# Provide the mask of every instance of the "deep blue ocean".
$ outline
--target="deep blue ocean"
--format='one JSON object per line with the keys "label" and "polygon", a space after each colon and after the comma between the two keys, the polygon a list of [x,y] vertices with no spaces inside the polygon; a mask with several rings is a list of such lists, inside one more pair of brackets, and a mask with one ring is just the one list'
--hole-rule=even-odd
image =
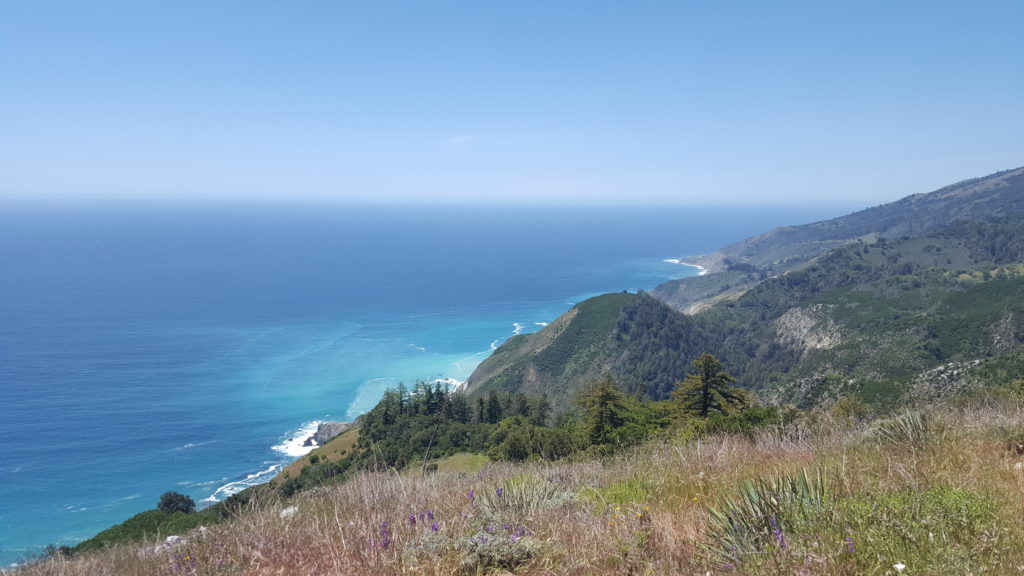
{"label": "deep blue ocean", "polygon": [[696,269],[664,261],[704,253],[778,225],[804,223],[841,214],[843,209],[660,209],[404,207],[150,203],[54,204],[0,203],[0,566],[34,555],[46,544],[73,544],[156,504],[161,492],[175,490],[207,502],[269,478],[302,451],[298,445],[318,420],[350,420],[372,406],[388,386],[438,378],[464,380],[489,351],[515,333],[536,331],[582,299],[604,292],[652,288],[663,280],[694,274]]}

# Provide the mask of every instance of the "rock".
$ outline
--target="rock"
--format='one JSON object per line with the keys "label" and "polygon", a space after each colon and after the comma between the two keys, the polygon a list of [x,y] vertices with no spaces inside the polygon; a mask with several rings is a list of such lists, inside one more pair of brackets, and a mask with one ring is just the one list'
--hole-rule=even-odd
{"label": "rock", "polygon": [[307,446],[311,445],[322,446],[338,435],[346,431],[352,427],[352,423],[348,422],[322,422],[319,426],[316,432],[306,440],[310,444],[303,444]]}

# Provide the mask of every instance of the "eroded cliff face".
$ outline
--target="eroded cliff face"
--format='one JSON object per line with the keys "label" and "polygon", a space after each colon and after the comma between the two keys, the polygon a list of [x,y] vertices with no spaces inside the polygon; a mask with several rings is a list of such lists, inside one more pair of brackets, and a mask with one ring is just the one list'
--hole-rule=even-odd
{"label": "eroded cliff face", "polygon": [[805,354],[812,351],[828,349],[834,347],[842,342],[841,332],[838,326],[832,319],[831,315],[835,305],[814,304],[808,306],[791,308],[775,321],[775,328],[779,339],[788,344],[795,345],[803,349]]}
{"label": "eroded cliff face", "polygon": [[353,427],[354,424],[350,422],[322,422],[315,433],[306,440],[307,445],[323,446],[332,439]]}
{"label": "eroded cliff face", "polygon": [[992,327],[991,341],[993,349],[999,352],[1005,353],[1020,350],[1024,345],[1024,314],[1008,312],[1001,317]]}

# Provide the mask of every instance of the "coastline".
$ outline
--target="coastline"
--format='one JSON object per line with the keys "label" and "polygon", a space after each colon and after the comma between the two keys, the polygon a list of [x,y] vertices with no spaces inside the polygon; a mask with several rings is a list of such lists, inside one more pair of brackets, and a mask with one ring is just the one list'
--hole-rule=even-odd
{"label": "coastline", "polygon": [[698,273],[697,276],[702,276],[708,274],[709,270],[703,266],[697,264],[691,263],[678,259],[671,258],[662,260],[667,263],[675,264],[689,267],[697,269]]}

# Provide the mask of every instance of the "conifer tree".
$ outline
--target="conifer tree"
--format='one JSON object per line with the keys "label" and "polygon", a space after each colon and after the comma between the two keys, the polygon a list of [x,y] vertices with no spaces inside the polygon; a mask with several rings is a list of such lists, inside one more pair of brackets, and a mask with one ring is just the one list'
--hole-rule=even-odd
{"label": "conifer tree", "polygon": [[492,424],[498,423],[503,417],[504,410],[501,405],[501,402],[497,394],[494,390],[490,390],[487,396],[486,405],[486,422]]}
{"label": "conifer tree", "polygon": [[588,439],[592,445],[601,445],[609,443],[610,433],[623,424],[623,414],[625,409],[624,396],[614,381],[608,376],[587,386],[580,394],[579,403],[583,411],[585,431]]}
{"label": "conifer tree", "polygon": [[743,408],[749,403],[743,390],[729,386],[736,380],[722,371],[721,362],[711,354],[705,353],[693,361],[698,373],[687,376],[685,380],[677,384],[672,397],[680,402],[685,410],[697,413],[701,417],[705,418],[712,412],[729,413]]}

